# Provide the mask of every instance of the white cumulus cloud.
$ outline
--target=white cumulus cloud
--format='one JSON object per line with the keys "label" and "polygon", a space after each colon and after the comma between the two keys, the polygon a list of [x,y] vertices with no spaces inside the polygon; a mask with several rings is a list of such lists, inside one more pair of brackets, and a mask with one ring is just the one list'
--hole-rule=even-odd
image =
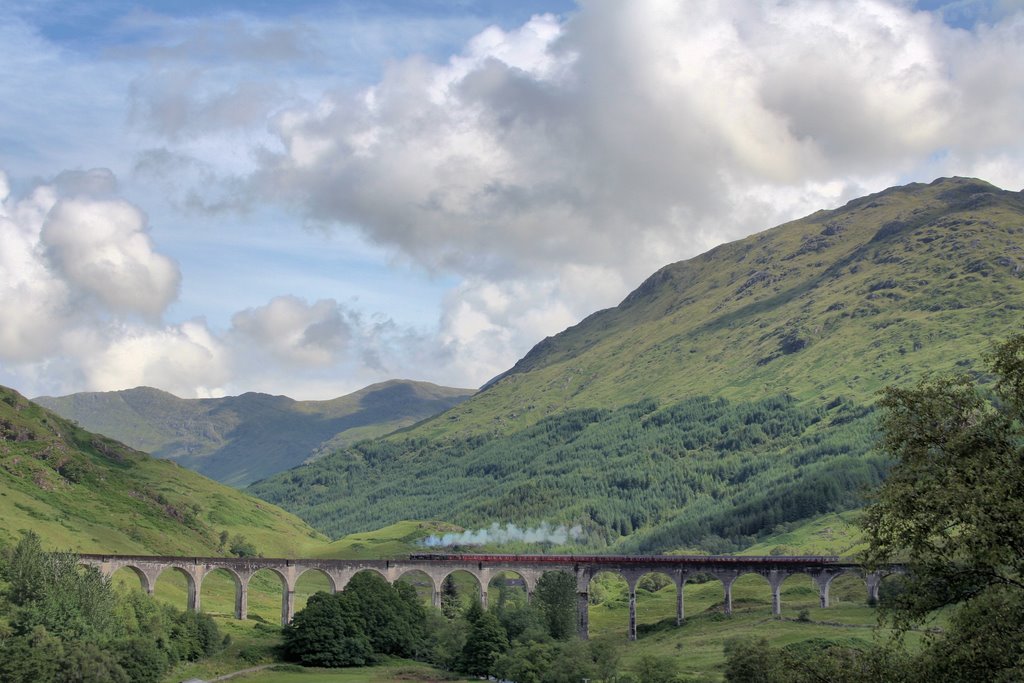
{"label": "white cumulus cloud", "polygon": [[549,271],[566,263],[611,266],[633,278],[671,259],[690,256],[711,242],[769,226],[778,213],[790,218],[792,206],[782,199],[756,224],[738,206],[773,186],[783,195],[799,192],[826,201],[815,189],[853,178],[885,179],[918,172],[939,154],[954,151],[972,157],[1009,145],[1020,165],[1020,121],[1024,119],[1020,17],[970,33],[949,28],[935,15],[879,0],[731,3],[667,0],[591,0],[567,20],[540,15],[514,31],[488,28],[445,64],[417,58],[396,63],[375,86],[351,95],[329,93],[316,105],[287,109],[274,122],[285,152],[269,156],[260,179],[265,190],[296,202],[315,219],[358,228],[377,242],[392,245],[428,266],[497,279],[526,271]]}
{"label": "white cumulus cloud", "polygon": [[79,353],[79,361],[87,388],[97,391],[108,391],[139,386],[154,386],[184,397],[204,397],[224,395],[222,387],[230,378],[230,359],[228,350],[201,322],[191,321],[180,325],[161,327],[126,326],[108,330],[109,337],[103,338],[91,331],[78,330],[69,336],[68,341]]}
{"label": "white cumulus cloud", "polygon": [[347,318],[351,315],[333,300],[320,300],[311,305],[295,296],[281,296],[273,299],[264,306],[244,310],[235,314],[232,319],[233,330],[248,342],[266,349],[279,359],[287,363],[308,366],[327,366],[337,361],[346,350],[349,339],[352,335],[351,324]]}
{"label": "white cumulus cloud", "polygon": [[39,184],[22,197],[13,197],[4,174],[0,172],[0,308],[4,311],[4,323],[0,327],[0,368],[6,377],[17,378],[31,389],[78,389],[107,390],[149,384],[190,396],[201,395],[226,380],[229,360],[221,344],[200,321],[167,326],[159,318],[176,295],[181,276],[176,262],[157,251],[148,234],[144,214],[129,202],[110,197],[116,190],[116,180],[108,170],[62,173],[51,183]]}
{"label": "white cumulus cloud", "polygon": [[60,200],[49,212],[40,233],[41,241],[59,273],[75,290],[93,295],[110,309],[158,316],[176,296],[180,280],[179,268],[171,259],[155,251],[152,241],[146,232],[146,220],[139,209],[124,201],[100,201],[84,199]]}
{"label": "white cumulus cloud", "polygon": [[541,15],[512,30],[489,27],[445,63],[415,57],[393,63],[376,84],[359,91],[332,89],[316,103],[288,107],[272,121],[282,150],[265,150],[252,186],[259,193],[292,204],[314,221],[359,232],[432,270],[457,273],[463,280],[446,299],[438,333],[462,376],[482,380],[525,352],[531,344],[598,308],[614,304],[657,267],[761,229],[893,184],[945,175],[988,172],[1012,184],[1024,174],[1024,12],[1001,11],[995,21],[966,30],[950,27],[937,13],[916,11],[906,2],[813,0],[724,3],[701,0],[586,0],[568,17]]}
{"label": "white cumulus cloud", "polygon": [[52,351],[62,324],[73,313],[69,309],[69,285],[50,270],[43,255],[43,247],[40,237],[43,221],[57,200],[51,188],[38,188],[29,196],[20,200],[11,197],[5,175],[0,171],[0,288],[0,307],[4,312],[4,321],[0,328],[0,359],[22,361],[35,359]]}
{"label": "white cumulus cloud", "polygon": [[[190,210],[213,222],[224,216],[286,216],[285,222],[354,232],[396,263],[452,284],[446,295],[423,304],[438,308],[436,326],[410,327],[387,312],[363,310],[356,292],[282,288],[228,309],[221,320],[169,323],[163,319],[181,287],[180,269],[153,242],[143,211],[121,198],[113,173],[72,171],[15,197],[3,187],[0,299],[10,320],[0,328],[0,361],[34,368],[59,358],[81,382],[109,387],[116,377],[114,358],[128,362],[123,378],[179,376],[182,392],[251,389],[325,397],[391,376],[411,376],[450,384],[477,385],[510,366],[538,341],[621,299],[655,269],[727,241],[891,185],[949,175],[977,175],[1012,190],[1024,184],[1024,12],[1019,2],[964,0],[927,13],[908,0],[757,0],[737,4],[702,0],[580,0],[573,12],[479,31],[446,59],[413,26],[351,30],[352,47],[340,48],[329,27],[243,12],[185,20],[144,13],[132,15],[145,35],[101,66],[77,54],[78,69],[67,69],[66,54],[50,50],[46,59],[18,58],[47,48],[45,37],[24,27],[7,31],[15,87],[37,75],[64,79],[45,101],[82,96],[87,75],[109,70],[111,89],[102,103],[118,102],[142,139],[129,179],[177,211]],[[23,106],[46,114],[42,125],[21,116],[18,131],[51,125],[68,141],[66,106],[42,108],[34,98]],[[370,65],[353,62],[370,36],[379,47],[401,39],[403,46]],[[70,340],[96,354],[88,363]],[[92,114],[108,130],[115,117]]]}

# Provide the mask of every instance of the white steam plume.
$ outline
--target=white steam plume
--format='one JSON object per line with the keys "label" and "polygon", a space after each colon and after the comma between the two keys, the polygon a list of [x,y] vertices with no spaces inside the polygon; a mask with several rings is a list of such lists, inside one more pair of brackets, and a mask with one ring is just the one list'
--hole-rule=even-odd
{"label": "white steam plume", "polygon": [[553,527],[547,523],[542,523],[539,527],[532,529],[522,529],[510,523],[502,527],[495,522],[488,528],[464,531],[459,533],[447,533],[441,536],[432,535],[421,541],[422,545],[429,547],[472,546],[491,544],[502,544],[517,541],[529,543],[548,543],[558,545],[566,543],[569,539],[577,540],[583,532],[581,526],[577,525],[570,528],[563,525]]}

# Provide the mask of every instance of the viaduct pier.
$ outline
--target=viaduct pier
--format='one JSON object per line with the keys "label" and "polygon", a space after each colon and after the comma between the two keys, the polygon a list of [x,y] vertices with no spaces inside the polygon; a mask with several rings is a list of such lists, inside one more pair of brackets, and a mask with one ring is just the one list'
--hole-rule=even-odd
{"label": "viaduct pier", "polygon": [[432,581],[432,603],[439,607],[444,580],[455,571],[464,571],[478,581],[481,602],[486,608],[488,584],[502,572],[516,573],[522,579],[529,600],[544,573],[552,571],[564,572],[576,578],[577,624],[580,637],[586,639],[589,632],[588,602],[590,581],[601,572],[617,573],[627,582],[629,591],[629,640],[636,640],[636,589],[641,578],[652,573],[667,575],[677,587],[676,624],[681,625],[685,618],[683,587],[689,579],[713,577],[722,583],[724,593],[723,608],[726,614],[732,614],[732,587],[737,578],[746,574],[760,575],[767,581],[772,593],[772,613],[777,616],[781,613],[781,585],[790,576],[801,574],[809,576],[818,587],[820,607],[829,605],[829,585],[839,576],[850,573],[864,581],[869,601],[877,601],[880,584],[885,575],[904,572],[903,567],[893,566],[877,571],[867,571],[858,564],[832,557],[812,556],[611,556],[423,554],[392,560],[355,560],[147,556],[125,555],[81,554],[80,563],[97,567],[107,577],[120,569],[128,568],[137,575],[144,590],[152,595],[159,575],[168,570],[183,574],[188,584],[188,609],[200,610],[201,585],[205,576],[216,570],[225,570],[235,583],[235,618],[247,619],[248,582],[257,571],[268,570],[277,575],[282,585],[281,623],[289,624],[294,614],[294,594],[298,578],[311,570],[327,576],[332,592],[341,591],[356,572],[375,571],[390,582],[398,581],[411,572],[422,572]]}

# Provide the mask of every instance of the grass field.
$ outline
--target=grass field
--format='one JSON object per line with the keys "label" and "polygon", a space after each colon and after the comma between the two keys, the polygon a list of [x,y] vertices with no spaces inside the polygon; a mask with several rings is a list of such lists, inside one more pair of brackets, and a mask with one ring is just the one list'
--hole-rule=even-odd
{"label": "grass field", "polygon": [[[818,607],[818,590],[807,576],[792,576],[783,584],[781,619],[772,618],[771,596],[767,581],[747,574],[733,584],[733,616],[723,615],[723,586],[717,581],[686,585],[684,591],[686,619],[682,626],[675,626],[676,589],[671,584],[652,592],[637,590],[638,641],[627,643],[628,605],[624,580],[609,581],[611,598],[590,608],[590,636],[622,644],[622,669],[631,669],[644,655],[669,656],[676,660],[680,671],[694,680],[719,681],[722,676],[724,642],[733,637],[764,637],[775,647],[812,638],[824,638],[840,642],[871,641],[891,635],[887,629],[876,629],[877,610],[867,605],[864,581],[852,576],[840,577],[833,581],[830,592],[830,607]],[[910,633],[906,641],[912,646],[921,640],[922,634]]]}
{"label": "grass field", "polygon": [[11,389],[0,387],[0,494],[0,547],[18,542],[22,530],[32,530],[40,536],[46,549],[79,552],[181,555],[218,555],[227,553],[219,539],[225,531],[231,538],[243,537],[260,553],[270,556],[302,556],[327,543],[327,538],[292,514],[245,493],[226,487],[170,462],[149,457],[106,438],[88,432],[29,401]]}
{"label": "grass field", "polygon": [[856,510],[824,515],[812,519],[792,530],[775,535],[738,553],[742,555],[768,555],[773,553],[787,555],[836,555],[851,558],[866,549],[867,545],[858,523],[862,511]]}

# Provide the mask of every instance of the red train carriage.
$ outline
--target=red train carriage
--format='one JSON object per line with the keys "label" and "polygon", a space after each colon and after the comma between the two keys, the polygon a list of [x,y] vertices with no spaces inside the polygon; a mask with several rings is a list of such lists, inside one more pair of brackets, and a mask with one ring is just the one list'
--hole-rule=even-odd
{"label": "red train carriage", "polygon": [[451,553],[447,554],[435,553],[419,553],[408,556],[410,560],[477,562],[530,564],[535,563],[568,564],[584,563],[597,564],[670,564],[743,563],[788,564],[825,564],[838,562],[840,558],[836,556],[710,556],[685,555],[671,556],[667,555],[651,556],[581,555],[518,555]]}

